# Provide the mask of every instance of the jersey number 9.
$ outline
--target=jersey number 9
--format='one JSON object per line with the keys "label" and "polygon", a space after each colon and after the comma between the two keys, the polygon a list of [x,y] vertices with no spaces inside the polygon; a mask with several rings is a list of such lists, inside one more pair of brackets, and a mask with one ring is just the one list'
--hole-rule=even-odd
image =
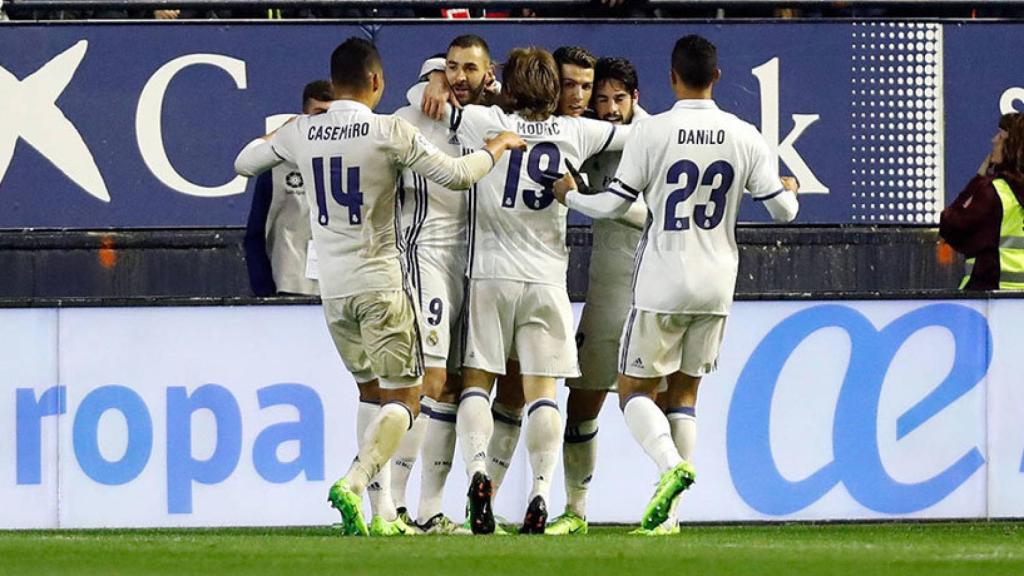
{"label": "jersey number 9", "polygon": [[[363,196],[360,192],[360,168],[351,166],[347,170],[347,178],[346,187],[342,187],[342,157],[329,157],[331,195],[337,204],[348,208],[349,225],[361,225],[362,221],[361,212],[361,206],[363,202]],[[312,165],[318,214],[318,223],[322,226],[327,226],[329,222],[329,217],[326,193],[324,186],[324,158],[317,157],[312,159]]]}
{"label": "jersey number 9", "polygon": [[686,202],[696,190],[699,182],[701,186],[712,186],[716,176],[722,176],[719,185],[711,190],[710,201],[713,205],[710,214],[708,210],[708,204],[694,204],[693,219],[699,229],[711,230],[719,225],[724,217],[726,205],[726,195],[734,180],[734,168],[727,162],[722,160],[712,163],[700,178],[700,168],[691,160],[679,160],[668,169],[666,184],[678,184],[682,175],[686,176],[685,187],[674,190],[667,196],[664,219],[664,229],[668,231],[688,230],[690,226],[690,217],[678,215],[678,205]]}

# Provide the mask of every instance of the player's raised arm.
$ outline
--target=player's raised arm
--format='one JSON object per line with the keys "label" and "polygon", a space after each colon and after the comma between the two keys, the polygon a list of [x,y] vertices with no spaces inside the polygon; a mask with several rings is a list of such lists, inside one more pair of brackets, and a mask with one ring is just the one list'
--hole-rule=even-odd
{"label": "player's raised arm", "polygon": [[294,163],[294,159],[289,151],[289,146],[284,132],[294,132],[291,119],[286,124],[274,132],[253,140],[240,151],[235,160],[234,165],[237,174],[247,177],[253,177],[285,161]]}
{"label": "player's raised arm", "polygon": [[460,158],[455,158],[439,150],[432,144],[413,126],[403,119],[395,117],[394,131],[392,139],[396,146],[395,152],[398,162],[430,180],[450,189],[466,189],[486,175],[506,150],[514,148],[525,148],[526,144],[519,136],[511,132],[503,132],[483,143],[482,149]]}
{"label": "player's raised arm", "polygon": [[453,111],[459,109],[459,104],[447,82],[442,67],[440,71],[434,70],[426,74],[427,81],[421,81],[409,88],[406,94],[408,103],[413,106],[419,108],[428,117],[439,122],[450,123]]}

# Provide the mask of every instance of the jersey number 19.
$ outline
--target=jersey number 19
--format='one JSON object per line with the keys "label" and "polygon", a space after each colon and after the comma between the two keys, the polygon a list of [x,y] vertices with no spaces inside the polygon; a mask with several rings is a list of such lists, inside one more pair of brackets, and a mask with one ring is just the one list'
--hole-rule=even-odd
{"label": "jersey number 19", "polygon": [[[523,203],[532,210],[541,210],[551,205],[554,199],[552,187],[554,183],[560,176],[557,171],[561,158],[560,151],[555,144],[548,142],[541,142],[532,147],[527,158],[527,172],[531,180],[542,187],[542,190],[523,189]],[[511,150],[508,170],[502,202],[502,207],[510,209],[515,207],[520,184],[520,174],[524,153],[520,149]],[[541,169],[541,160],[547,158],[546,169]]]}

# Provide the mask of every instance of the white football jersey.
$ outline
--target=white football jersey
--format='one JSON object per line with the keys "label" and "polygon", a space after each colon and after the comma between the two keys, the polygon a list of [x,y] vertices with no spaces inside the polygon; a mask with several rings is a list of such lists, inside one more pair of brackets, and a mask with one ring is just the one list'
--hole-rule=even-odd
{"label": "white football jersey", "polygon": [[[430,181],[409,169],[402,171],[400,179],[403,233],[406,243],[410,246],[420,246],[465,249],[467,236],[467,217],[468,191],[452,191]],[[396,111],[395,115],[404,118],[421,131],[424,137],[439,149],[451,156],[461,156],[463,150],[445,123],[437,122],[423,114],[418,107],[406,106]]]}
{"label": "white football jersey", "polygon": [[503,156],[492,171],[477,183],[470,196],[469,222],[470,244],[468,272],[471,278],[492,278],[565,286],[569,252],[565,244],[567,208],[555,201],[551,189],[554,179],[567,172],[566,160],[578,167],[588,158],[602,152],[611,144],[616,128],[611,123],[579,118],[552,116],[543,121],[528,121],[515,113],[507,114],[498,107],[468,106],[452,114],[451,125],[465,147],[475,149],[483,145],[484,140],[506,130],[516,132],[528,143],[526,151],[514,150]]}
{"label": "white football jersey", "polygon": [[747,188],[755,199],[764,200],[782,192],[776,158],[755,126],[719,109],[712,100],[681,100],[669,111],[653,116],[635,127],[624,149],[617,173],[608,191],[633,201],[642,194],[649,207],[648,222],[636,252],[634,279],[634,307],[653,312],[727,315],[733,299],[738,265],[735,226],[743,192]]}
{"label": "white football jersey", "polygon": [[306,277],[308,244],[311,240],[311,227],[302,174],[296,166],[288,163],[282,163],[272,169],[273,192],[266,222],[265,234],[267,251],[270,259],[273,278],[278,291],[296,294],[319,295],[318,281]]}
{"label": "white football jersey", "polygon": [[[338,298],[371,291],[395,290],[404,288],[400,255],[404,248],[399,232],[401,228],[397,206],[397,183],[400,172],[407,167],[447,186],[469,186],[492,166],[491,156],[485,152],[457,159],[441,152],[404,119],[391,115],[376,115],[364,104],[347,100],[332,102],[328,112],[311,116],[300,116],[277,131],[268,143],[280,160],[298,165],[306,187],[313,235],[319,263],[320,290],[323,298]],[[247,169],[249,161],[244,150],[235,166]]]}
{"label": "white football jersey", "polygon": [[[591,226],[592,245],[588,273],[586,303],[628,306],[632,296],[632,281],[635,252],[643,231],[613,219],[594,219]],[[622,151],[607,151],[588,160],[581,168],[592,190],[604,190],[611,184],[621,159]],[[632,125],[650,116],[644,110],[636,105]],[[636,202],[646,207],[642,198],[638,198]]]}

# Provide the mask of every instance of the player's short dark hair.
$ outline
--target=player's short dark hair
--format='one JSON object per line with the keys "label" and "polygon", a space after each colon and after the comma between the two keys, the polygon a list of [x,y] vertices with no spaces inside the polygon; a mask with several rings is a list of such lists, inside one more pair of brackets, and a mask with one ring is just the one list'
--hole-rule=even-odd
{"label": "player's short dark hair", "polygon": [[599,85],[603,82],[610,80],[614,80],[623,84],[626,91],[631,94],[638,89],[638,77],[636,69],[629,60],[622,58],[601,58],[596,61],[594,84]]}
{"label": "player's short dark hair", "polygon": [[502,72],[502,105],[508,110],[518,112],[523,118],[533,121],[543,121],[553,113],[557,107],[560,90],[560,79],[557,65],[551,54],[540,47],[514,48],[509,54]]}
{"label": "player's short dark hair", "polygon": [[315,100],[323,102],[330,102],[334,100],[331,82],[326,80],[317,80],[307,84],[304,88],[302,98],[302,105],[303,110],[311,100]]}
{"label": "player's short dark hair", "polygon": [[489,60],[490,58],[490,54],[489,47],[486,41],[479,36],[472,34],[466,34],[455,37],[449,45],[449,49],[455,47],[465,49],[477,47],[481,49]]}
{"label": "player's short dark hair", "polygon": [[685,86],[697,89],[705,88],[711,85],[714,80],[715,71],[718,67],[717,50],[714,44],[699,35],[689,35],[679,39],[675,44],[672,54],[672,69]]}
{"label": "player's short dark hair", "polygon": [[353,89],[362,91],[369,88],[369,80],[368,75],[375,70],[382,70],[382,66],[380,56],[374,44],[362,38],[350,37],[337,47],[331,55],[331,81],[334,87]]}
{"label": "player's short dark hair", "polygon": [[552,55],[559,68],[563,65],[574,65],[586,69],[594,69],[596,62],[596,58],[587,49],[577,46],[564,46],[556,49]]}

